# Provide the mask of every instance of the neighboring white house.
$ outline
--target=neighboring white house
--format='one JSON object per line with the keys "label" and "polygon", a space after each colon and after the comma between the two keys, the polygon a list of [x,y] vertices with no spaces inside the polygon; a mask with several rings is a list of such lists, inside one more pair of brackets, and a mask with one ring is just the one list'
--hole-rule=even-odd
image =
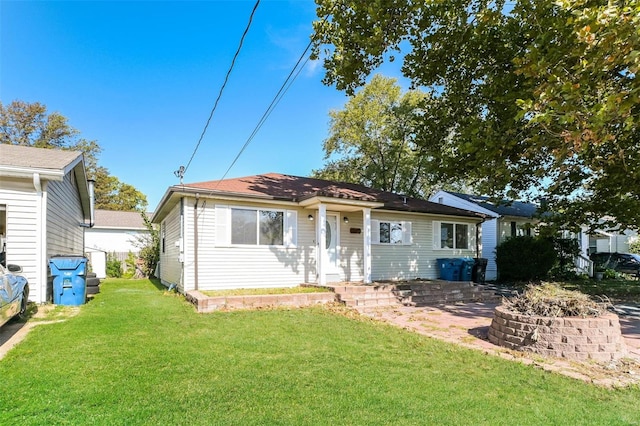
{"label": "neighboring white house", "polygon": [[324,283],[344,281],[369,283],[373,280],[428,278],[438,278],[437,258],[476,256],[476,229],[483,218],[478,213],[351,184],[271,173],[234,179],[177,185],[169,188],[156,209],[152,221],[160,225],[160,279],[166,285],[176,285],[180,291],[267,287],[288,287],[306,283]]}
{"label": "neighboring white house", "polygon": [[487,220],[482,223],[481,256],[488,259],[486,274],[486,280],[496,280],[498,272],[495,257],[495,248],[507,238],[513,236],[531,235],[535,232],[533,228],[537,221],[534,217],[538,208],[536,204],[516,201],[501,203],[493,203],[488,197],[465,194],[440,190],[430,197],[430,201],[445,205],[456,207],[477,212],[487,216]]}
{"label": "neighboring white house", "polygon": [[30,300],[40,303],[47,301],[50,296],[48,261],[53,255],[82,255],[84,251],[84,229],[91,225],[92,185],[87,182],[82,152],[38,148],[0,144],[0,247],[4,252],[7,264],[19,264],[30,285]]}
{"label": "neighboring white house", "polygon": [[85,230],[85,250],[93,271],[100,278],[106,278],[106,253],[115,253],[121,261],[130,252],[137,255],[140,250],[140,239],[149,234],[140,212],[115,211],[96,209],[94,227]]}

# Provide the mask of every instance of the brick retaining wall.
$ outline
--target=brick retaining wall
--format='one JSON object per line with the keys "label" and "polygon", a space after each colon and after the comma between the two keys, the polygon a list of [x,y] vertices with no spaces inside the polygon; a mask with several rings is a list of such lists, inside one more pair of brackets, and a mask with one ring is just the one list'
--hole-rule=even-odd
{"label": "brick retaining wall", "polygon": [[198,291],[190,291],[185,295],[188,301],[196,306],[197,312],[202,313],[210,312],[222,309],[253,309],[271,307],[281,307],[283,306],[296,307],[308,306],[318,304],[322,304],[336,301],[336,294],[332,292],[320,293],[308,293],[265,295],[227,296],[210,297]]}
{"label": "brick retaining wall", "polygon": [[513,312],[502,306],[495,307],[494,316],[489,331],[489,340],[494,344],[512,349],[528,351],[546,356],[563,358],[580,361],[589,360],[604,362],[626,357],[627,351],[622,336],[618,316],[611,312],[599,317],[580,318],[576,317],[561,317],[555,318],[525,315]]}

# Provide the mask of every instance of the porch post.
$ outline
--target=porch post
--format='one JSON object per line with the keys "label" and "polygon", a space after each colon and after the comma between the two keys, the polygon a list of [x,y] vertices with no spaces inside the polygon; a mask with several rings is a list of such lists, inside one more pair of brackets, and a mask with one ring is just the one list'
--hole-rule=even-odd
{"label": "porch post", "polygon": [[371,283],[371,208],[363,208],[363,223],[364,227],[363,238],[363,280],[365,284]]}
{"label": "porch post", "polygon": [[318,284],[322,286],[326,285],[326,263],[327,265],[326,256],[327,256],[326,249],[326,205],[320,203],[318,210],[317,236],[318,246],[317,264],[318,274]]}

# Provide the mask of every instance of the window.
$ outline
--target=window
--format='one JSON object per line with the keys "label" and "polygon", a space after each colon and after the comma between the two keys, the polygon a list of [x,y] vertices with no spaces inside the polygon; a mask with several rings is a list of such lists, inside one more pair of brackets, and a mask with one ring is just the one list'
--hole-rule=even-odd
{"label": "window", "polygon": [[470,225],[458,223],[434,222],[434,248],[441,249],[470,249]]}
{"label": "window", "polygon": [[411,222],[396,222],[371,220],[372,238],[372,244],[378,244],[411,245]]}
{"label": "window", "polygon": [[254,210],[235,208],[231,208],[231,244],[254,245],[283,245],[284,237],[283,233],[284,225],[284,213],[281,211],[259,210]]}

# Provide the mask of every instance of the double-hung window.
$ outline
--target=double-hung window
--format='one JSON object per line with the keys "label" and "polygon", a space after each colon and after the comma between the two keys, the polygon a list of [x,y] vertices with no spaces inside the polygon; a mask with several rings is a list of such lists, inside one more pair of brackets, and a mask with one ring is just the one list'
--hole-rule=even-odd
{"label": "double-hung window", "polygon": [[297,212],[285,210],[259,209],[254,208],[216,205],[216,240],[218,245],[245,245],[272,246],[295,245],[297,237]]}
{"label": "double-hung window", "polygon": [[471,249],[470,238],[470,234],[471,226],[468,224],[448,222],[434,222],[434,248],[439,249]]}
{"label": "double-hung window", "polygon": [[372,244],[379,244],[404,245],[411,245],[411,222],[404,222],[406,221],[399,222],[380,220],[371,220],[372,238]]}
{"label": "double-hung window", "polygon": [[238,245],[283,245],[284,215],[282,211],[262,210],[258,210],[238,208],[231,208],[231,244]]}

